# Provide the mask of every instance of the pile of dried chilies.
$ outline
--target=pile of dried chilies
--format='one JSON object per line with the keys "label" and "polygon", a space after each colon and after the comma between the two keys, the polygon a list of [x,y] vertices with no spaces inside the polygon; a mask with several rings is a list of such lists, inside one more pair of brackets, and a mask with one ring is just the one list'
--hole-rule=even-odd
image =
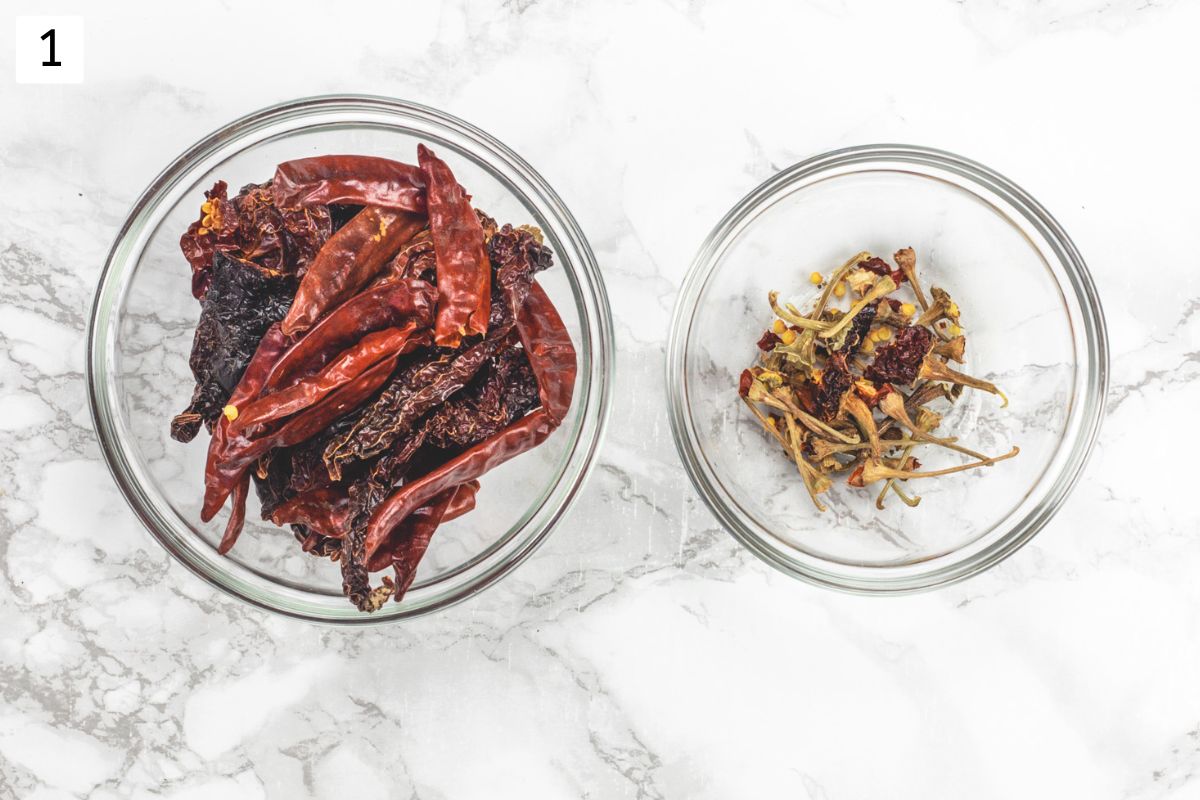
{"label": "pile of dried chilies", "polygon": [[[553,263],[537,228],[502,226],[476,209],[445,163],[421,145],[416,166],[368,156],[323,156],[282,163],[269,183],[248,186],[231,199],[223,181],[207,192],[200,216],[181,238],[181,247],[192,268],[192,291],[203,306],[189,362],[197,383],[190,405],[170,425],[173,438],[189,442],[203,425],[210,431],[202,519],[210,520],[230,497],[234,507],[218,550],[228,552],[241,532],[251,480],[261,501],[263,518],[291,527],[305,551],[339,562],[346,596],[361,610],[372,611],[407,592],[436,527],[473,509],[480,475],[546,439],[562,421],[571,403],[576,371],[576,354],[559,314],[533,276]],[[395,572],[373,589],[369,573],[390,568]]]}
{"label": "pile of dried chilies", "polygon": [[[1006,398],[995,385],[950,368],[947,361],[963,363],[966,345],[958,306],[944,290],[934,286],[927,297],[917,277],[915,252],[907,247],[894,254],[895,267],[865,251],[852,256],[827,279],[815,271],[809,279],[823,290],[807,314],[791,304],[779,304],[778,292],[770,292],[769,302],[776,319],[758,342],[759,364],[741,373],[738,393],[766,432],[778,442],[796,466],[806,490],[819,511],[827,510],[819,496],[831,488],[834,478],[845,473],[847,484],[858,488],[883,481],[875,502],[881,510],[890,491],[911,507],[921,500],[908,494],[899,483],[989,466],[1018,455],[1019,447],[999,456],[987,456],[958,444],[957,438],[934,435],[944,416],[929,406],[936,400],[955,401],[966,386]],[[944,448],[971,457],[971,463],[923,472],[913,450],[922,445]],[[906,285],[914,302],[906,302],[895,296]],[[843,298],[850,304],[846,311],[836,307]]]}

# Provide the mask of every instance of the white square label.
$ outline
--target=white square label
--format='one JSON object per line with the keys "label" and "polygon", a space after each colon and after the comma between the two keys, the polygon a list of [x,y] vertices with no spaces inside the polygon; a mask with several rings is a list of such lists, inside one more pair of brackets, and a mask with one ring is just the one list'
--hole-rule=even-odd
{"label": "white square label", "polygon": [[79,16],[20,16],[16,18],[15,56],[16,83],[82,83],[84,78],[84,27],[83,18]]}

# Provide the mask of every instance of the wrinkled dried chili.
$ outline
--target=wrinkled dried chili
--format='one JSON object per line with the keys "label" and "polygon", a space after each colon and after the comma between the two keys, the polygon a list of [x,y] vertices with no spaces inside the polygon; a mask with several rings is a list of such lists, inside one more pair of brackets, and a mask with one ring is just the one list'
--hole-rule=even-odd
{"label": "wrinkled dried chili", "polygon": [[333,360],[319,372],[296,382],[283,389],[259,398],[238,413],[232,424],[232,429],[239,432],[292,415],[316,403],[333,392],[349,383],[386,357],[409,352],[426,341],[420,336],[414,336],[418,325],[410,323],[402,328],[390,328],[368,334]]}
{"label": "wrinkled dried chili", "polygon": [[575,351],[561,319],[542,289],[535,282],[519,315],[517,327],[531,367],[538,381],[540,407],[503,430],[402,488],[382,503],[372,514],[365,543],[369,565],[376,562],[377,554],[384,551],[404,518],[446,488],[477,478],[494,467],[541,443],[560,425],[569,407],[577,368]]}
{"label": "wrinkled dried chili", "polygon": [[399,249],[424,227],[424,218],[419,215],[368,206],[331,236],[320,249],[300,283],[291,307],[283,322],[283,330],[291,336],[309,329],[326,313],[349,298],[378,274]]}
{"label": "wrinkled dried chili", "polygon": [[483,229],[479,218],[447,165],[423,145],[418,145],[418,161],[426,181],[430,233],[435,253],[439,296],[434,342],[445,347],[457,347],[463,337],[486,334],[489,320],[491,268],[485,248]]}
{"label": "wrinkled dried chili", "polygon": [[284,206],[323,206],[333,204],[367,205],[413,212],[424,213],[426,209],[424,173],[419,167],[379,157],[352,155],[328,155],[295,160],[278,165],[272,184],[275,202]]}
{"label": "wrinkled dried chili", "polygon": [[420,280],[402,280],[365,290],[336,308],[310,329],[279,359],[266,380],[266,390],[276,391],[320,370],[334,357],[365,335],[381,329],[411,322],[419,328],[431,327],[437,288]]}

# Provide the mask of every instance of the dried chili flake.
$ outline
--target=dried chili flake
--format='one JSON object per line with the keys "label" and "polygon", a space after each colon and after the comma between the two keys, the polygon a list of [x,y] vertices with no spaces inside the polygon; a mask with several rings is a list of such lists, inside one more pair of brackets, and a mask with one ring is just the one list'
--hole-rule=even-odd
{"label": "dried chili flake", "polygon": [[917,326],[909,326],[901,329],[889,343],[880,349],[864,373],[866,378],[877,383],[889,383],[901,385],[910,385],[916,380],[923,360],[932,346],[933,335],[928,328]]}

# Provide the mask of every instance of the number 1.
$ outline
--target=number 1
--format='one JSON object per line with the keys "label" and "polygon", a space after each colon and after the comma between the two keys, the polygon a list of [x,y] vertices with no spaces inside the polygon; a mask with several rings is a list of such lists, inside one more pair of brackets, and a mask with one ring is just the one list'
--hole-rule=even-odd
{"label": "number 1", "polygon": [[62,66],[62,63],[56,60],[55,55],[55,29],[52,28],[40,37],[43,41],[49,38],[49,43],[50,57],[48,61],[43,61],[42,66]]}

